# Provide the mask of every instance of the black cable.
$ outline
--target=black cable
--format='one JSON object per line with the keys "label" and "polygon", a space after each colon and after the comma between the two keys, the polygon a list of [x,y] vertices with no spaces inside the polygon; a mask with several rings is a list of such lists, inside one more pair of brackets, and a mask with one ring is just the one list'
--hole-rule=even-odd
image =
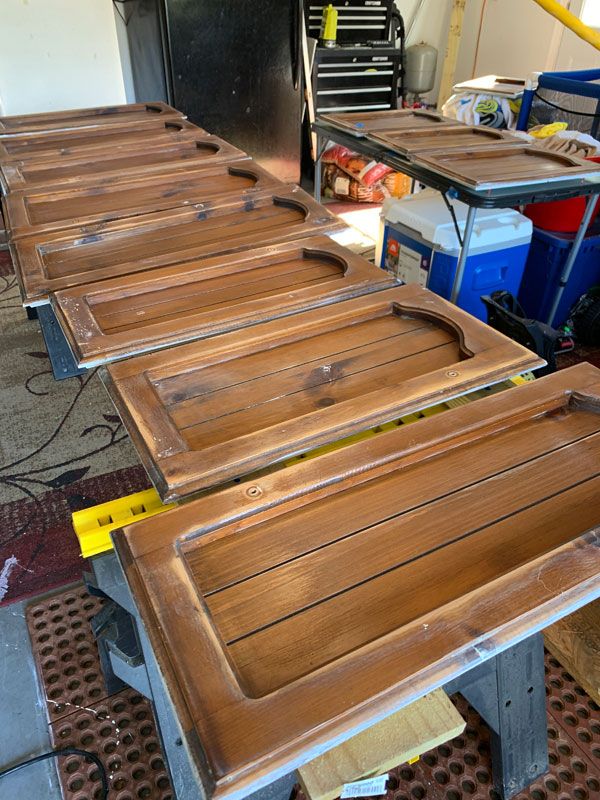
{"label": "black cable", "polygon": [[600,118],[600,113],[592,113],[579,111],[572,109],[568,109],[560,106],[550,101],[543,97],[539,93],[537,89],[534,94],[537,98],[546,104],[552,107],[565,113],[574,115],[579,116],[595,118]]}
{"label": "black cable", "polygon": [[460,231],[455,211],[452,205],[444,192],[440,192],[449,211],[451,215],[453,222],[456,234],[461,248],[463,247],[463,240]]}
{"label": "black cable", "polygon": [[32,764],[45,760],[56,757],[68,755],[78,755],[91,761],[98,767],[102,786],[102,793],[99,800],[107,800],[108,796],[109,787],[105,768],[97,755],[88,751],[76,748],[67,747],[44,753],[26,760],[0,771],[0,779],[5,776],[17,771]]}

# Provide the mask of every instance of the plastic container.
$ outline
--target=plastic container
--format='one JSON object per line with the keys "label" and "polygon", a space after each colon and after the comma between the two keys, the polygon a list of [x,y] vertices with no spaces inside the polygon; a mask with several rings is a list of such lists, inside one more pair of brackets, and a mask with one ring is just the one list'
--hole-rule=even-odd
{"label": "plastic container", "polygon": [[[546,322],[559,286],[560,278],[574,238],[574,234],[551,233],[534,227],[531,245],[518,298],[526,314],[531,318]],[[583,241],[556,313],[550,323],[554,328],[561,325],[567,320],[571,306],[592,286],[600,283],[600,224],[597,223]]]}
{"label": "plastic container", "polygon": [[[575,233],[578,229],[584,214],[587,202],[587,197],[581,196],[565,200],[542,203],[527,204],[523,212],[534,224],[538,228],[548,231],[567,233]],[[600,211],[600,200],[599,198],[592,219],[592,223]],[[600,164],[600,156],[596,156],[586,159]]]}
{"label": "plastic container", "polygon": [[[378,244],[377,263],[407,283],[416,282],[429,288],[446,299],[450,298],[458,261],[460,246],[451,216],[443,199],[436,190],[427,189],[419,193],[397,200],[386,200],[382,210],[382,225]],[[518,292],[529,248],[532,231],[531,221],[513,209],[478,209],[457,305],[483,321],[487,319],[486,309],[480,299],[481,295],[504,289],[514,294]],[[466,204],[453,200],[461,236],[464,231],[468,209]]]}

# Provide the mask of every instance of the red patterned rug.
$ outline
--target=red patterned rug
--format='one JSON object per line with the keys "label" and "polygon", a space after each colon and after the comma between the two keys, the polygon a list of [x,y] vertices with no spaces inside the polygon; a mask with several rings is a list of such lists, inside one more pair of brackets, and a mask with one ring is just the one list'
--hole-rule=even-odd
{"label": "red patterned rug", "polygon": [[54,380],[37,320],[28,320],[22,307],[8,252],[0,251],[0,533],[0,605],[79,579],[85,566],[71,524],[71,512],[148,487],[149,481],[108,397],[95,373],[59,382]]}

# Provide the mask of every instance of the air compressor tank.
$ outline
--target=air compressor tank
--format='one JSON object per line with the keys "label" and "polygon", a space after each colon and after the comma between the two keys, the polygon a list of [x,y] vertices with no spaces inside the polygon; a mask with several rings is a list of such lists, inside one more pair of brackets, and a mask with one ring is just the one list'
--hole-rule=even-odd
{"label": "air compressor tank", "polygon": [[406,50],[406,62],[405,85],[407,91],[419,95],[429,92],[434,86],[437,61],[437,49],[424,43],[409,46]]}

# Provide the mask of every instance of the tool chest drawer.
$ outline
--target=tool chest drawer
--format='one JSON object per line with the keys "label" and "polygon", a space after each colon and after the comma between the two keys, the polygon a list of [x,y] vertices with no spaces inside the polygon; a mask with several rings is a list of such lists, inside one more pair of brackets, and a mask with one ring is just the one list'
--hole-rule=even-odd
{"label": "tool chest drawer", "polygon": [[[380,41],[389,39],[393,0],[331,0],[331,3],[338,12],[337,33],[337,40],[338,44],[363,43],[370,41]],[[305,9],[308,36],[319,39],[323,8],[330,4],[330,0],[305,0]]]}
{"label": "tool chest drawer", "polygon": [[363,48],[349,47],[332,49],[319,47],[316,51],[313,69],[313,94],[317,113],[352,110],[383,110],[396,108],[398,103],[398,84],[401,68],[400,50],[393,47],[379,48],[367,47]]}

